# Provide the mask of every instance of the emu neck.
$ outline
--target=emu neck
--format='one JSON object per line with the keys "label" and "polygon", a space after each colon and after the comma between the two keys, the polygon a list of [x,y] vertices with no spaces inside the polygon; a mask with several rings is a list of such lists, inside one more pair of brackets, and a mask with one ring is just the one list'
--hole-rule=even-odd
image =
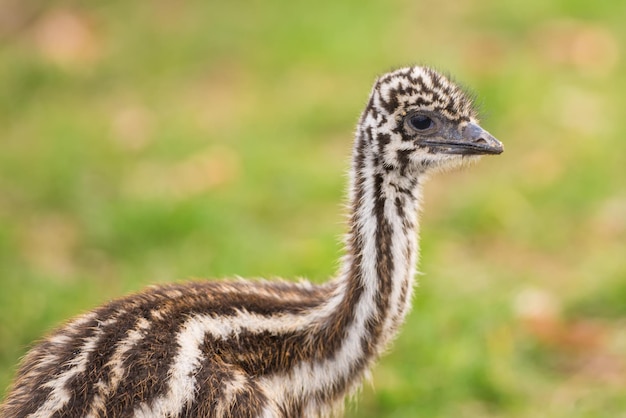
{"label": "emu neck", "polygon": [[[346,237],[346,252],[337,278],[331,285],[332,293],[324,304],[305,314],[303,319],[310,341],[303,349],[310,354],[288,374],[270,378],[263,383],[269,393],[280,393],[285,397],[316,399],[310,406],[329,415],[333,411],[326,406],[340,402],[345,395],[353,390],[396,333],[410,307],[417,254],[417,217],[420,187],[417,179],[411,180],[387,171],[378,163],[379,159],[372,150],[372,138],[361,131],[357,136],[353,157],[350,193],[350,227]],[[282,394],[286,380],[292,388],[289,395]]]}
{"label": "emu neck", "polygon": [[348,312],[352,309],[353,320],[351,326],[360,336],[362,353],[367,363],[376,358],[395,334],[410,308],[417,255],[417,220],[421,188],[417,177],[411,178],[400,175],[397,169],[383,167],[375,150],[382,150],[381,140],[372,135],[372,130],[362,130],[357,136],[353,156],[353,170],[351,179],[350,200],[351,215],[349,232],[346,239],[347,255],[343,263],[341,279],[346,287],[341,308]]}

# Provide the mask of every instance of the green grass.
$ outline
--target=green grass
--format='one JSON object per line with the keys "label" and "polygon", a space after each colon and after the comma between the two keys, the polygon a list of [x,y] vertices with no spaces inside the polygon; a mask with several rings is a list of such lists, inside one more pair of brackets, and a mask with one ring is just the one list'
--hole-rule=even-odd
{"label": "green grass", "polygon": [[424,62],[448,71],[478,94],[484,113],[484,126],[505,143],[506,153],[464,171],[435,178],[426,188],[419,283],[412,312],[392,350],[379,363],[347,415],[363,417],[615,417],[626,411],[626,290],[626,129],[622,114],[626,105],[625,2],[529,1],[517,4],[494,1],[420,3],[405,1],[236,2],[196,1],[183,3],[161,1],[45,4],[18,1],[1,21],[0,168],[0,389],[8,386],[18,361],[32,342],[63,321],[94,306],[150,284],[199,277],[250,276],[324,279],[335,272],[344,225],[341,205],[353,129],[375,75],[392,67]]}

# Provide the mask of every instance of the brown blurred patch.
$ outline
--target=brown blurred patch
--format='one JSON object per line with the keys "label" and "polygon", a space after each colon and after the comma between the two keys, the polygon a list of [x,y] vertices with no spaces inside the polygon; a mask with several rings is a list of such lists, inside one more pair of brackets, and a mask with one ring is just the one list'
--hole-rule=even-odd
{"label": "brown blurred patch", "polygon": [[497,75],[501,72],[506,56],[507,49],[509,48],[500,34],[482,32],[469,34],[464,41],[464,46],[461,51],[463,58],[463,67],[469,69],[475,74],[482,76],[493,76]]}
{"label": "brown blurred patch", "polygon": [[563,372],[588,380],[594,380],[626,386],[626,362],[623,351],[615,343],[622,335],[621,326],[590,318],[567,319],[563,317],[557,298],[552,294],[542,289],[524,289],[517,294],[514,303],[514,309],[521,327],[529,338],[533,340],[545,349],[549,350],[557,359],[553,365]]}
{"label": "brown blurred patch", "polygon": [[75,259],[76,251],[81,241],[80,230],[76,222],[69,217],[57,214],[45,214],[33,218],[23,226],[19,232],[19,246],[22,256],[28,263],[46,274],[65,279],[70,277],[77,268]]}
{"label": "brown blurred patch", "polygon": [[126,193],[133,197],[173,199],[181,200],[199,195],[217,187],[230,183],[240,176],[240,166],[239,157],[234,150],[224,147],[210,149],[192,156],[180,162],[173,164],[169,164],[153,162],[146,162],[138,165],[130,175],[126,184]]}
{"label": "brown blurred patch", "polygon": [[568,19],[554,19],[537,26],[530,34],[530,41],[532,48],[536,51],[541,62],[549,66],[567,66],[575,69],[582,74],[597,77],[605,77],[612,73],[616,70],[620,55],[619,44],[614,34],[606,27],[596,23],[591,23]]}
{"label": "brown blurred patch", "polygon": [[597,241],[612,241],[622,239],[626,239],[626,196],[616,196],[603,201],[589,219],[585,226],[586,235],[596,238]]}
{"label": "brown blurred patch", "polygon": [[18,33],[41,12],[45,5],[44,2],[33,0],[29,1],[15,0],[0,0],[0,37],[7,37]]}
{"label": "brown blurred patch", "polygon": [[201,77],[190,81],[188,86],[184,89],[177,101],[187,108],[187,113],[200,128],[217,135],[223,132],[231,132],[237,129],[238,125],[245,122],[243,116],[252,109],[257,100],[252,93],[251,82],[243,67],[234,62],[224,62],[213,68]]}
{"label": "brown blurred patch", "polygon": [[73,69],[87,64],[91,64],[101,56],[102,50],[102,44],[101,40],[96,32],[94,23],[88,16],[75,10],[67,9],[54,9],[43,14],[33,25],[30,32],[34,45],[44,58],[66,69]]}
{"label": "brown blurred patch", "polygon": [[531,185],[538,187],[546,187],[559,181],[565,173],[566,165],[562,154],[545,148],[538,148],[530,151],[520,156],[520,164],[524,174],[521,180]]}
{"label": "brown blurred patch", "polygon": [[596,91],[584,89],[579,87],[559,85],[545,96],[543,109],[546,119],[555,121],[561,127],[581,135],[596,136],[608,133],[613,128],[612,124],[610,108],[614,108],[608,102],[608,97],[602,95]]}
{"label": "brown blurred patch", "polygon": [[114,109],[111,116],[111,131],[112,139],[119,144],[121,148],[131,151],[138,151],[144,149],[152,141],[154,128],[156,119],[150,109],[145,106],[135,103],[127,103]]}

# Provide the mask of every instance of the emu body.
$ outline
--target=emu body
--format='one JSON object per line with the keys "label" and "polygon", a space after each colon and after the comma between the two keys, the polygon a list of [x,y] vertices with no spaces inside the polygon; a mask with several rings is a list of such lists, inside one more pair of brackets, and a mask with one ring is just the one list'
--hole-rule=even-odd
{"label": "emu body", "polygon": [[478,125],[471,99],[449,79],[424,66],[399,69],[377,79],[357,128],[350,175],[348,231],[345,238],[345,254],[336,277],[322,285],[273,281],[210,281],[154,287],[112,302],[72,320],[37,344],[24,358],[10,392],[0,410],[0,417],[266,417],[319,417],[341,413],[344,398],[359,385],[365,374],[396,334],[410,308],[418,250],[417,239],[418,216],[422,184],[431,172],[459,166],[484,154],[500,154],[502,145]]}

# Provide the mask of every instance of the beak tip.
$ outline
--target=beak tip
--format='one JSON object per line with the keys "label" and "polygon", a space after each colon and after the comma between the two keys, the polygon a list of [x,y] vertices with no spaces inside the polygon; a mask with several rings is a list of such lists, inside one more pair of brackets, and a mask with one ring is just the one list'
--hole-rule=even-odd
{"label": "beak tip", "polygon": [[466,140],[482,148],[485,154],[489,154],[498,155],[504,152],[504,145],[487,131],[478,125],[472,124],[467,127],[465,133]]}

